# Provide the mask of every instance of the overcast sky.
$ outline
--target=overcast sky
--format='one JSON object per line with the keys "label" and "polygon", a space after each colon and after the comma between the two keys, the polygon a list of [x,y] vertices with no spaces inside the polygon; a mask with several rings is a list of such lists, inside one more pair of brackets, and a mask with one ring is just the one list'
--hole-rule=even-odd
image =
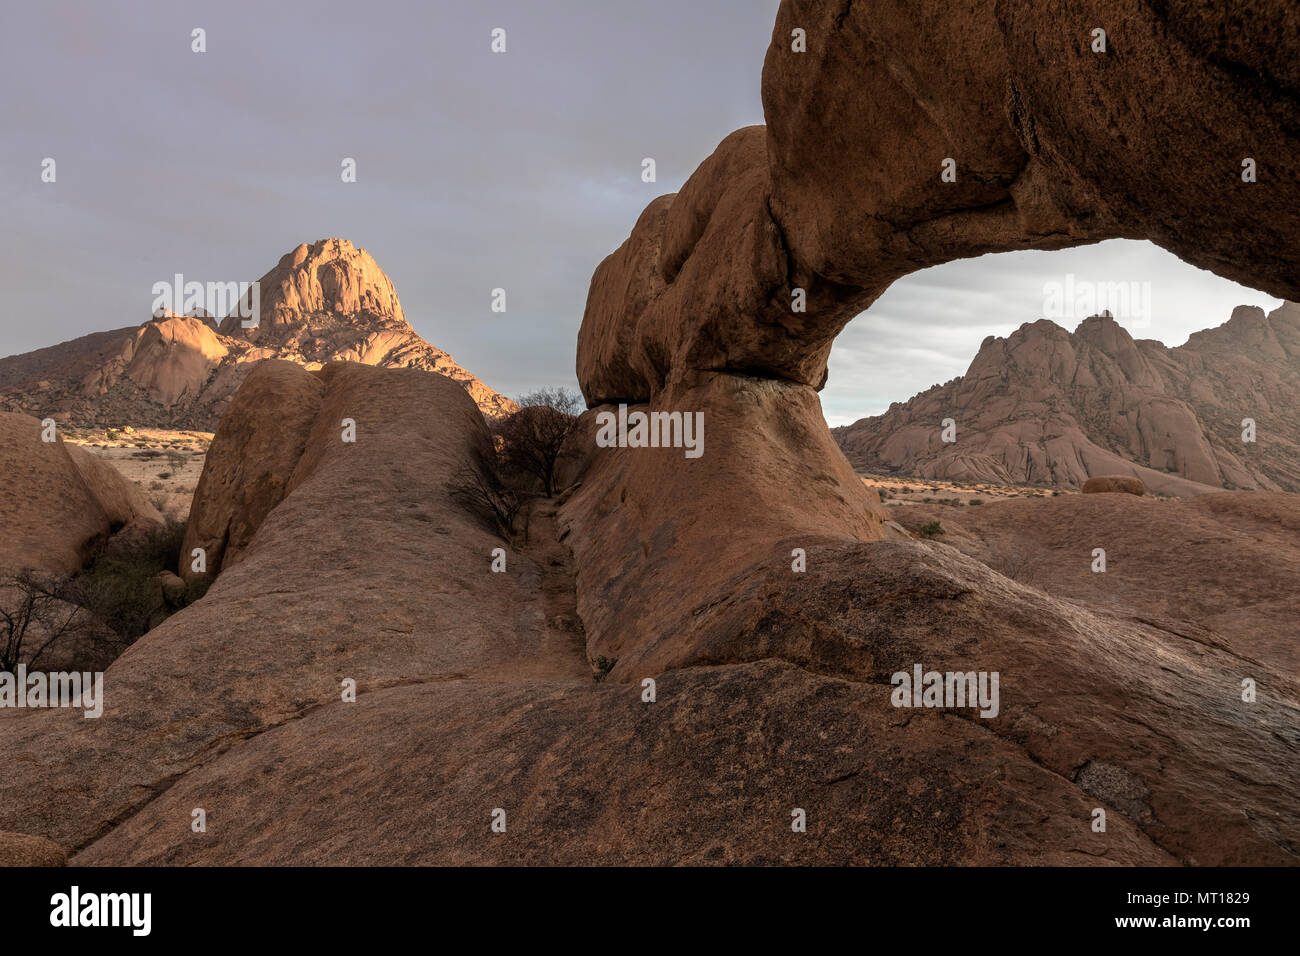
{"label": "overcast sky", "polygon": [[[761,123],[760,74],[778,0],[485,0],[288,4],[226,0],[202,3],[148,0],[110,8],[101,2],[10,4],[0,34],[0,208],[1,356],[148,319],[155,284],[177,273],[201,281],[256,280],[297,244],[339,235],[368,250],[390,276],[415,329],[491,386],[509,395],[574,380],[575,340],[592,271],[627,235],[644,205],[658,194],[675,191],[724,136],[739,126]],[[1235,304],[1277,305],[1277,300],[1193,268],[1147,243],[1115,242],[1062,252],[1004,254],[937,267],[899,281],[838,339],[822,401],[830,424],[845,424],[965,371],[981,340],[1043,316],[1048,282],[1149,282],[1151,308],[1130,331],[1177,346],[1193,331],[1223,323]],[[490,312],[492,288],[508,289],[508,313]],[[357,182],[344,184],[339,174],[345,156],[357,160]],[[658,183],[641,182],[641,159],[656,158]],[[505,28],[508,53],[490,53],[490,33]],[[39,179],[45,156],[57,161],[57,183]],[[207,53],[192,53],[191,30],[205,29]]]}

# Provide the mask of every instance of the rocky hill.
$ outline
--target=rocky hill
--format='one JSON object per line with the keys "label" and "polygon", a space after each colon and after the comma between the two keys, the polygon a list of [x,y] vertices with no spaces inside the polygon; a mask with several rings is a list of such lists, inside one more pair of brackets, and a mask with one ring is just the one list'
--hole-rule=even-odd
{"label": "rocky hill", "polygon": [[[890,407],[887,412],[833,431],[849,459],[859,468],[947,479],[1034,483],[1077,488],[1091,475],[1138,474],[1151,490],[1173,494],[1199,493],[1212,489],[1300,490],[1300,425],[1290,412],[1300,406],[1300,306],[1288,302],[1270,314],[1256,307],[1239,306],[1224,325],[1192,335],[1186,344],[1172,349],[1155,340],[1135,340],[1108,315],[1088,318],[1072,333],[1047,320],[1026,324],[1006,338],[987,337],[965,375]],[[956,424],[956,442],[943,442],[942,423],[947,418]],[[1255,421],[1256,442],[1243,442],[1243,419]]]}
{"label": "rocky hill", "polygon": [[259,325],[245,329],[236,309],[219,324],[205,313],[157,315],[139,326],[89,335],[51,347],[0,360],[0,409],[86,425],[129,424],[213,430],[238,386],[256,362],[268,358],[286,359],[312,370],[334,361],[351,361],[379,367],[416,368],[445,375],[461,384],[485,414],[494,417],[516,406],[455,363],[451,356],[426,342],[408,324],[392,283],[369,254],[343,239],[326,239],[291,250],[259,281]]}

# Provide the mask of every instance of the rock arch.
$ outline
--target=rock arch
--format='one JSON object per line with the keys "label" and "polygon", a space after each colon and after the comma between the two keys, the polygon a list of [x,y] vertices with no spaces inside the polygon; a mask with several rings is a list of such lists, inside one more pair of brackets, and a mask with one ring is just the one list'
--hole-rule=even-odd
{"label": "rock arch", "polygon": [[[1118,237],[1149,239],[1191,263],[1285,298],[1300,298],[1300,10],[1274,0],[1254,0],[1230,9],[1204,0],[1127,0],[1103,5],[1085,0],[983,0],[968,11],[896,0],[784,0],[762,72],[766,127],[743,128],[728,136],[677,193],[650,202],[627,240],[595,272],[579,339],[577,373],[589,403],[649,400],[667,386],[700,371],[736,372],[822,387],[831,341],[899,276],[952,259],[1014,249],[1052,249]],[[807,53],[794,52],[788,39],[796,26],[807,31]],[[1241,163],[1249,157],[1258,164],[1257,182],[1243,182]],[[1107,30],[1107,52],[1093,52],[1091,30]],[[941,182],[941,163],[955,158],[957,181]],[[806,313],[790,309],[795,288],[807,291]]]}
{"label": "rock arch", "polygon": [[[574,443],[573,475],[581,481],[564,505],[590,654],[618,660],[607,677],[613,683],[678,669],[776,659],[857,685],[886,686],[892,669],[923,659],[961,660],[964,669],[1001,668],[1019,710],[989,729],[1094,796],[1087,778],[1070,776],[1097,752],[1154,794],[1133,816],[1154,843],[1183,861],[1293,859],[1297,817],[1286,811],[1277,832],[1239,821],[1226,803],[1208,813],[1251,850],[1238,854],[1177,808],[1216,802],[1195,770],[1157,741],[1136,757],[1119,732],[1130,712],[1148,713],[1170,738],[1202,720],[1216,725],[1229,701],[1188,675],[1208,675],[1221,684],[1234,664],[1216,660],[1200,671],[1199,648],[1148,622],[1119,619],[1022,588],[951,548],[908,542],[829,437],[817,400],[834,336],[896,279],[920,268],[993,251],[1053,249],[1118,237],[1149,239],[1192,263],[1289,299],[1300,295],[1300,201],[1300,10],[1277,0],[1252,0],[1230,11],[1202,0],[986,0],[958,7],[893,0],[784,0],[762,74],[766,125],[730,134],[677,193],[650,202],[625,243],[600,264],[593,278],[578,342],[577,374],[592,411],[617,403],[705,413],[707,448],[696,462],[658,449],[593,449],[588,425]],[[1229,803],[1290,801],[1280,790],[1250,796],[1224,781]],[[1156,648],[1184,658],[1171,672],[1148,659]],[[1264,172],[1251,184],[1239,175],[1247,156]],[[1107,30],[1107,53],[1089,47],[1096,26]],[[806,31],[807,53],[790,49],[795,28]],[[946,158],[956,159],[956,182],[939,179]],[[792,573],[790,554],[806,553],[807,573]],[[795,289],[805,290],[806,312],[791,310]]]}

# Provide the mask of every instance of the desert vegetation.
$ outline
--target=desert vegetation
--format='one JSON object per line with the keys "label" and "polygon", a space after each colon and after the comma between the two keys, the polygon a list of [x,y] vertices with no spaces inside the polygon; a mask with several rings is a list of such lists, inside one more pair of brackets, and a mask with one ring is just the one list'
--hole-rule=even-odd
{"label": "desert vegetation", "polygon": [[53,661],[70,668],[102,667],[170,615],[199,599],[207,589],[208,579],[198,579],[186,584],[170,572],[177,564],[186,525],[170,518],[124,540],[114,539],[78,573],[67,575],[26,568],[5,571],[0,577],[0,670],[12,671],[20,662],[31,667]]}
{"label": "desert vegetation", "polygon": [[519,409],[491,425],[492,451],[477,455],[475,462],[459,470],[448,486],[452,496],[507,539],[513,533],[516,516],[529,498],[552,497],[558,492],[556,471],[563,445],[573,429],[583,405],[580,395],[564,388],[545,388],[518,398]]}

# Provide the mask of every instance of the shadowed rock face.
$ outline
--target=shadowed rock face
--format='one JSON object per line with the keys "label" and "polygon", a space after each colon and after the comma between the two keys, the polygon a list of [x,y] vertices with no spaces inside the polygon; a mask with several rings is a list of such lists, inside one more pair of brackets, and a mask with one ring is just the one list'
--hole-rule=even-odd
{"label": "shadowed rock face", "polygon": [[66,865],[66,854],[56,843],[38,837],[0,831],[0,867],[16,866],[25,867],[37,866],[56,867]]}
{"label": "shadowed rock face", "polygon": [[[591,669],[571,639],[549,627],[538,594],[544,570],[524,554],[511,554],[509,575],[490,574],[490,550],[504,543],[450,498],[447,486],[457,473],[480,458],[489,436],[482,416],[463,388],[441,375],[341,363],[322,377],[289,363],[269,363],[256,369],[233,403],[227,435],[244,438],[264,459],[246,460],[240,441],[214,442],[200,485],[208,495],[197,510],[213,521],[225,520],[239,549],[202,600],[173,616],[133,645],[105,672],[103,717],[87,720],[78,712],[0,709],[0,752],[24,755],[0,781],[0,829],[47,836],[69,850],[83,847],[127,818],[192,770],[211,762],[243,740],[337,703],[342,708],[341,680],[354,679],[361,698],[382,687],[406,683],[475,679],[562,680],[589,687]],[[297,400],[307,426],[300,454],[267,451],[293,433],[281,424]],[[345,416],[357,421],[356,443],[341,442],[338,421]],[[301,858],[302,850],[282,842],[281,859]],[[285,811],[295,799],[287,789],[276,804]],[[176,834],[168,828],[159,837],[174,845]],[[333,759],[318,753],[312,759],[323,767]],[[225,481],[243,466],[242,479]]]}
{"label": "shadowed rock face", "polygon": [[[661,676],[659,704],[646,707],[628,685],[494,684],[466,681],[395,687],[364,696],[350,712],[338,707],[278,727],[192,774],[75,858],[78,864],[141,863],[339,864],[722,864],[823,863],[897,865],[1004,862],[1027,856],[1051,863],[1167,864],[1172,860],[1119,814],[1111,827],[1111,847],[1101,857],[1070,821],[1086,817],[1094,800],[1060,777],[1017,756],[1014,748],[965,721],[901,717],[873,687],[817,677],[795,667],[767,660],[756,664],[677,671]],[[222,828],[190,840],[176,838],[171,828],[199,799]],[[810,808],[808,834],[791,833],[791,809]],[[507,811],[507,834],[489,832],[490,813],[499,806]],[[313,796],[288,813],[282,795],[299,787]],[[1042,822],[1027,833],[1018,826],[1026,818]]]}
{"label": "shadowed rock face", "polygon": [[[964,375],[891,407],[887,412],[833,431],[851,462],[864,469],[970,481],[1047,483],[1077,489],[1093,475],[1129,474],[1144,481],[1153,491],[1179,495],[1224,488],[1300,491],[1300,424],[1289,410],[1300,407],[1300,307],[1288,302],[1268,315],[1256,307],[1239,306],[1222,326],[1194,334],[1185,345],[1170,349],[1155,340],[1135,340],[1109,316],[1091,316],[1071,334],[1046,319],[1025,325],[1005,339],[989,336]],[[957,442],[944,444],[941,423],[950,417],[957,427]],[[1242,442],[1243,420],[1256,422],[1256,442]]]}
{"label": "shadowed rock face", "polygon": [[[1293,679],[1300,671],[1300,646],[1295,639],[1295,619],[1300,610],[1300,496],[1268,492],[1219,492],[1166,501],[1125,494],[1082,495],[989,501],[979,508],[908,508],[904,519],[910,528],[938,518],[946,532],[940,540],[1009,577],[1060,598],[1124,614],[1196,640],[1225,642],[1249,668],[1260,662]],[[1091,548],[1104,547],[1108,568],[1096,574]]]}
{"label": "shadowed rock face", "polygon": [[442,374],[460,383],[487,416],[493,417],[515,409],[515,403],[492,390],[455,363],[451,356],[424,341],[407,322],[392,282],[367,252],[340,238],[299,245],[258,281],[258,326],[245,329],[242,316],[252,314],[251,294],[218,325],[200,309],[189,317],[166,313],[135,328],[88,336],[40,351],[0,360],[0,407],[50,414],[65,422],[214,428],[250,369],[263,359],[276,358],[314,369],[339,360],[381,367],[417,368]]}
{"label": "shadowed rock face", "polygon": [[325,387],[321,376],[308,373],[294,363],[266,359],[251,371],[240,390],[241,401],[231,407],[220,423],[194,495],[181,554],[179,573],[186,579],[197,577],[192,556],[195,547],[204,550],[204,574],[214,575],[236,562],[266,517],[286,495],[319,413]]}
{"label": "shadowed rock face", "polygon": [[878,496],[864,486],[834,447],[812,388],[772,379],[705,373],[666,389],[648,408],[704,409],[703,455],[690,461],[679,448],[601,450],[595,454],[593,418],[610,406],[587,411],[569,443],[587,451],[579,488],[573,491],[562,512],[580,531],[569,543],[578,561],[579,609],[587,629],[590,656],[619,659],[612,676],[631,678],[700,658],[692,644],[697,616],[715,602],[718,574],[729,576],[755,562],[791,563],[789,539],[800,534],[841,534],[865,541],[887,537]]}
{"label": "shadowed rock face", "polygon": [[[583,520],[605,529],[615,556],[580,549],[579,591],[594,632],[586,650],[556,641],[541,616],[538,565],[511,547],[507,574],[487,570],[498,540],[448,496],[447,483],[475,460],[488,433],[464,391],[439,375],[347,365],[323,379],[292,365],[266,364],[247,382],[230,413],[254,445],[281,432],[267,397],[299,393],[318,408],[301,455],[274,466],[287,491],[260,520],[211,483],[211,514],[243,514],[251,538],[202,599],[142,638],[106,672],[104,717],[88,721],[73,713],[0,710],[0,746],[25,757],[0,779],[0,828],[51,837],[83,864],[138,863],[1028,863],[1291,863],[1298,840],[1295,681],[1238,654],[1211,629],[1178,626],[1045,594],[1007,579],[942,543],[857,541],[836,527],[856,527],[848,494],[841,513],[815,512],[797,496],[764,518],[763,502],[683,501],[680,521],[635,464],[636,449],[587,461],[569,503],[579,537]],[[919,661],[928,668],[1001,671],[1000,715],[988,721],[962,710],[893,708],[890,675]],[[662,531],[630,540],[632,548],[682,542],[683,574],[621,550],[639,509]],[[1086,533],[1068,536],[1081,549],[1124,508],[1149,504],[1129,496],[1089,496]],[[764,408],[810,400],[794,386],[757,381],[731,400]],[[745,452],[721,423],[714,467],[736,469]],[[795,459],[765,480],[834,481]],[[591,682],[585,656],[620,655],[605,683]],[[224,475],[239,446],[214,442],[207,468]],[[1237,697],[1241,673],[1256,676],[1264,693],[1250,710]],[[688,579],[713,580],[709,563],[722,563],[729,578],[710,599]],[[335,420],[349,411],[359,424],[356,446],[340,442]],[[584,577],[607,560],[621,561],[627,581]],[[508,839],[495,839],[487,828],[494,808],[508,809]],[[636,603],[635,580],[679,591]],[[800,422],[770,415],[769,448]],[[748,533],[709,517],[747,508]],[[696,386],[706,399],[734,377],[714,376]],[[788,572],[792,547],[806,550],[807,572]],[[790,831],[792,808],[808,812],[808,834]],[[1098,805],[1110,813],[1104,836],[1088,827]],[[194,806],[206,808],[208,832],[188,829]],[[342,678],[357,680],[357,703],[341,700]],[[656,677],[656,702],[643,701],[642,677]],[[1175,574],[1182,551],[1154,555]],[[588,488],[611,487],[612,498],[582,498]],[[819,521],[823,535],[798,532]]]}

